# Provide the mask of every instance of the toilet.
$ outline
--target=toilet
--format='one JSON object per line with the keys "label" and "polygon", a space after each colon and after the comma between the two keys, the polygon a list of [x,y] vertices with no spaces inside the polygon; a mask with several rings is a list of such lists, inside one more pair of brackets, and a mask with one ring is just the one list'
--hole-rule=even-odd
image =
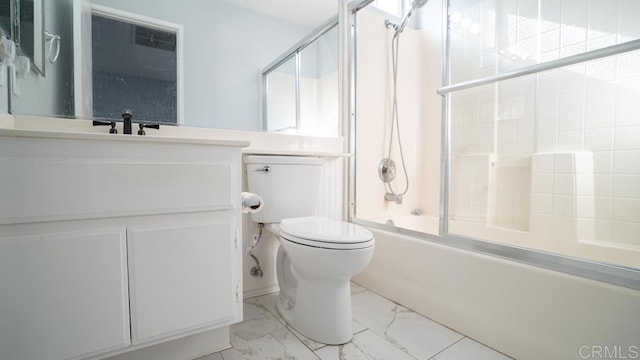
{"label": "toilet", "polygon": [[276,269],[280,291],[277,301],[277,309],[285,321],[303,335],[317,342],[334,345],[348,343],[352,337],[352,322],[350,280],[367,266],[373,256],[374,240],[371,232],[354,224],[315,215],[319,189],[319,182],[322,159],[311,157],[285,156],[246,156],[245,161],[248,190],[263,197],[263,208],[261,212],[251,214],[253,221],[265,224],[265,229],[277,235],[280,245],[277,254]]}

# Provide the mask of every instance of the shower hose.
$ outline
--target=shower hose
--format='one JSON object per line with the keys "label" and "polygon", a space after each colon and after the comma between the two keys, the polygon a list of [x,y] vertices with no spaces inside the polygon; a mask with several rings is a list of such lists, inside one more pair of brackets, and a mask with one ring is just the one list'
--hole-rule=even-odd
{"label": "shower hose", "polygon": [[387,158],[391,160],[391,156],[394,134],[395,131],[397,134],[398,145],[401,162],[405,180],[405,186],[403,190],[398,192],[393,188],[391,180],[385,182],[385,186],[391,194],[401,197],[406,194],[409,188],[409,180],[403,153],[401,135],[400,137],[399,121],[398,102],[397,89],[399,54],[399,49],[400,31],[396,30],[391,42],[392,52],[392,64],[393,86],[393,100],[392,107],[391,130],[389,140],[388,154]]}

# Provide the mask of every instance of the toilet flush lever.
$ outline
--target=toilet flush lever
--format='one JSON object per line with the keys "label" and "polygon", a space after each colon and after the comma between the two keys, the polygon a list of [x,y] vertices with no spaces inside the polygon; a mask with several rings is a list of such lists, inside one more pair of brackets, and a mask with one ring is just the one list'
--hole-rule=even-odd
{"label": "toilet flush lever", "polygon": [[264,166],[263,168],[255,170],[256,171],[263,172],[267,172],[267,174],[270,170],[270,167],[268,166]]}

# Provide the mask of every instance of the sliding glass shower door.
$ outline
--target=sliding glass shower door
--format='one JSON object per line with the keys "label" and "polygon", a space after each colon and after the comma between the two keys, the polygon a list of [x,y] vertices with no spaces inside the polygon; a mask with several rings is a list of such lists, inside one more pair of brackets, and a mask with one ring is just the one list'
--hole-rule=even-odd
{"label": "sliding glass shower door", "polygon": [[440,91],[449,98],[449,179],[447,231],[452,234],[606,263],[638,268],[640,264],[640,124],[637,115],[640,98],[640,28],[636,20],[640,15],[640,4],[626,1],[481,1],[451,0],[449,10],[449,64],[451,84]]}
{"label": "sliding glass shower door", "polygon": [[[624,0],[529,1],[525,0],[447,0],[428,2],[401,35],[398,68],[394,68],[393,25],[398,18],[371,8],[366,0],[353,7],[351,19],[354,26],[352,59],[355,127],[351,218],[357,223],[543,267],[639,289],[640,285],[640,80],[640,2]],[[387,174],[395,175],[396,187],[403,188],[408,178],[409,190],[400,198],[389,196]],[[399,109],[399,129],[393,127],[394,97]],[[386,167],[386,157],[396,162],[395,172]]]}

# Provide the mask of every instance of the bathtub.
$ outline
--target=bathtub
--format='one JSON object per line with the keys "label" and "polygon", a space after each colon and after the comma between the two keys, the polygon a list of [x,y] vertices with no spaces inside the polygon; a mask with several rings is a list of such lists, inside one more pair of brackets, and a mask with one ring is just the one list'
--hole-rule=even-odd
{"label": "bathtub", "polygon": [[[639,345],[640,317],[637,310],[640,305],[640,291],[545,269],[517,262],[449,246],[438,236],[425,235],[421,238],[371,227],[376,243],[374,256],[369,266],[353,280],[370,289],[469,337],[517,359],[578,359],[580,348],[586,346],[608,345],[626,347]],[[390,217],[397,225],[435,228],[436,220],[427,216]]]}

